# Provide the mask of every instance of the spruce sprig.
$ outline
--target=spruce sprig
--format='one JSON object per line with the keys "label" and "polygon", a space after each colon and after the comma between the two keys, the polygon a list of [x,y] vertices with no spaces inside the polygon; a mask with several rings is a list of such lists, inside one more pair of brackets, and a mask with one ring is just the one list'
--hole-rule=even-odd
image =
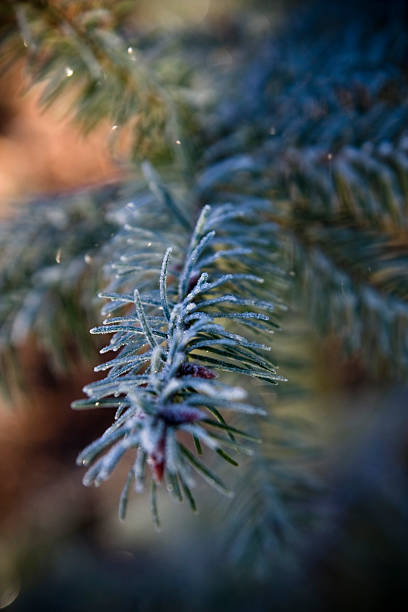
{"label": "spruce sprig", "polygon": [[[128,157],[139,160],[147,158],[183,160],[182,148],[175,142],[182,139],[177,110],[178,82],[162,83],[158,77],[163,56],[140,50],[141,41],[129,38],[129,23],[135,15],[134,2],[98,2],[91,0],[72,3],[28,0],[5,0],[0,7],[0,50],[3,60],[0,67],[0,73],[20,57],[25,58],[29,67],[29,76],[32,83],[44,82],[40,103],[47,108],[68,91],[73,95],[72,113],[84,131],[90,131],[106,119],[112,124],[110,143],[115,151],[124,152],[122,133],[126,132]],[[185,67],[180,73],[182,80],[187,72]]]}
{"label": "spruce sprig", "polygon": [[[190,447],[186,435],[195,441],[197,450],[201,455],[201,444],[216,452],[229,463],[236,465],[235,453],[241,452],[251,453],[251,449],[241,441],[249,438],[246,433],[228,424],[223,412],[263,413],[262,409],[245,403],[246,393],[241,387],[231,386],[217,378],[217,370],[249,375],[274,384],[283,379],[269,358],[270,346],[259,342],[255,342],[227,327],[232,317],[243,327],[254,324],[257,333],[264,336],[277,326],[275,312],[283,308],[281,304],[248,297],[248,286],[263,284],[263,279],[247,271],[262,253],[257,252],[256,245],[260,227],[254,220],[264,212],[265,204],[220,204],[203,208],[183,258],[181,249],[177,258],[167,247],[160,269],[159,292],[134,289],[133,293],[108,292],[103,294],[111,300],[109,311],[125,307],[126,312],[119,316],[107,318],[102,325],[90,331],[95,334],[114,333],[106,350],[120,351],[118,356],[94,369],[110,369],[109,374],[102,380],[87,385],[84,389],[90,399],[74,402],[73,408],[108,407],[117,409],[113,425],[78,456],[78,464],[91,465],[84,477],[84,485],[99,484],[108,478],[127,450],[136,454],[121,497],[120,516],[125,517],[128,494],[133,480],[137,491],[142,490],[148,465],[151,475],[153,517],[158,524],[156,494],[157,486],[165,479],[178,499],[186,497],[192,507],[196,507],[191,490],[194,484],[191,472],[196,471],[214,488],[227,495],[232,494],[223,482]],[[237,235],[245,235],[249,223],[251,230],[240,242],[245,246],[235,247]],[[128,226],[127,232],[131,235],[134,228]],[[230,273],[230,267],[240,270]]]}

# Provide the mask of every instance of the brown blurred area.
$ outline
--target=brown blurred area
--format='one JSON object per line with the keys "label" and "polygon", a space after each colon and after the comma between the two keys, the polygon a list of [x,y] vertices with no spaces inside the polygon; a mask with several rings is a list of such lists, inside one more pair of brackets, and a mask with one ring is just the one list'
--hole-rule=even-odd
{"label": "brown blurred area", "polygon": [[39,107],[39,99],[44,85],[39,84],[29,88],[29,80],[23,62],[6,72],[0,80],[0,216],[13,214],[13,209],[17,204],[39,194],[62,193],[79,187],[106,182],[118,176],[118,171],[113,162],[107,145],[110,126],[102,125],[88,135],[83,135],[67,113],[67,105],[62,101],[45,110]]}
{"label": "brown blurred area", "polygon": [[[41,505],[41,499],[49,501],[51,488],[58,482],[63,482],[61,490],[54,498],[64,505],[68,496],[82,499],[82,503],[92,504],[92,495],[83,496],[80,474],[73,464],[79,449],[89,442],[108,421],[108,414],[99,421],[91,414],[76,414],[70,408],[70,402],[81,395],[81,388],[92,375],[91,371],[80,367],[73,378],[57,380],[49,369],[45,358],[36,348],[34,342],[29,342],[21,348],[27,385],[25,391],[11,400],[0,399],[0,533],[13,533],[24,522],[23,515],[32,509],[32,503]],[[119,173],[112,160],[107,145],[108,126],[103,125],[85,137],[67,116],[63,101],[46,110],[40,109],[39,102],[42,84],[28,89],[28,79],[24,66],[21,62],[0,78],[0,219],[14,215],[32,198],[42,194],[65,193],[85,186],[101,184],[117,178]]]}

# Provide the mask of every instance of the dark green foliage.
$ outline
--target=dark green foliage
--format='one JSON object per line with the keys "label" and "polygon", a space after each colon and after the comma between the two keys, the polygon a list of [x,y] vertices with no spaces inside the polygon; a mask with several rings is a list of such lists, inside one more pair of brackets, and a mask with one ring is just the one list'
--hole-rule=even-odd
{"label": "dark green foliage", "polygon": [[[385,18],[385,8],[376,6],[363,20],[349,5],[332,7],[326,14],[324,34],[316,23],[314,10],[280,37],[267,42],[256,60],[249,64],[242,88],[249,95],[223,103],[216,128],[223,135],[206,151],[204,180],[198,185],[203,198],[221,189],[226,193],[250,189],[251,194],[271,199],[276,222],[281,226],[281,238],[293,267],[296,297],[301,290],[314,322],[323,334],[333,331],[344,339],[345,349],[362,358],[373,374],[401,380],[407,373],[408,328],[406,283],[407,171],[408,166],[406,124],[408,110],[405,102],[408,89],[405,64],[407,47],[403,26],[405,11],[402,3],[396,3],[394,9]],[[316,27],[319,31],[318,39],[311,44]]]}

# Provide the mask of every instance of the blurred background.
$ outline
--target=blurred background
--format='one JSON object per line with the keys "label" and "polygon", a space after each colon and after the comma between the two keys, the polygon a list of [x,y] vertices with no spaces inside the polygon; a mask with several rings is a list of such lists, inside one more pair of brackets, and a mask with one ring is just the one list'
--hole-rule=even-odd
{"label": "blurred background", "polygon": [[[397,376],[393,360],[373,340],[360,350],[344,349],[344,336],[352,335],[344,313],[336,330],[323,325],[323,332],[304,312],[307,299],[296,290],[289,297],[293,306],[274,347],[289,384],[274,391],[276,412],[302,422],[299,446],[309,449],[300,467],[310,467],[312,497],[298,500],[294,514],[302,533],[280,537],[277,526],[271,524],[272,540],[258,524],[258,517],[274,517],[261,505],[250,520],[245,512],[230,521],[231,506],[206,487],[198,487],[200,514],[161,496],[162,532],[153,528],[148,498],[133,496],[125,523],[117,518],[117,503],[127,471],[124,464],[102,488],[85,489],[81,484],[82,470],[74,466],[77,453],[108,426],[112,415],[72,411],[69,403],[82,396],[82,387],[92,379],[98,346],[92,342],[83,352],[68,343],[63,346],[71,361],[68,372],[54,366],[48,350],[31,332],[1,361],[6,369],[15,357],[24,381],[0,402],[0,609],[81,611],[98,610],[289,610],[404,609],[408,563],[408,389],[402,364]],[[292,153],[291,172],[300,174],[293,151],[307,140],[315,148],[307,162],[319,169],[318,155],[324,157],[324,177],[331,175],[330,156],[341,156],[347,145],[407,147],[406,121],[408,65],[405,38],[407,22],[403,2],[343,2],[329,7],[322,3],[215,0],[145,0],[135,3],[131,26],[142,40],[174,40],[202,68],[193,86],[204,90],[212,126],[186,122],[202,145],[215,140],[215,131],[226,137],[232,129],[243,127],[231,145],[257,151],[267,127],[269,140],[282,130],[281,148]],[[27,62],[22,58],[0,76],[0,215],[4,236],[12,233],[21,214],[39,224],[43,202],[55,202],[55,211],[78,192],[80,206],[97,187],[102,202],[130,172],[110,146],[112,123],[105,119],[87,134],[69,116],[72,100],[69,92],[45,110],[38,102],[47,83],[31,86]],[[398,238],[398,298],[405,304],[407,231],[403,223]],[[80,335],[93,325],[99,302],[83,313]],[[388,227],[383,236],[383,260],[389,256],[397,240]],[[91,211],[77,232],[91,232],[98,225]],[[332,309],[342,290],[334,288],[330,299],[320,295],[320,304]],[[226,94],[213,101],[208,73]],[[353,267],[364,254],[350,250],[352,278],[360,278]],[[251,492],[249,501],[237,495],[236,504],[246,508],[256,497]],[[341,103],[334,108],[326,87],[334,89]],[[241,543],[240,536],[249,526],[251,520],[251,542]],[[101,281],[92,267],[89,292]],[[42,239],[55,253],[53,238],[44,232]],[[242,474],[228,474],[240,490]],[[323,29],[326,45],[314,50]],[[332,64],[313,68],[333,53]],[[284,162],[273,150],[271,166]],[[10,255],[4,251],[1,266],[9,266]],[[326,130],[323,115],[336,117]],[[343,264],[346,256],[341,249],[335,262]],[[285,123],[289,107],[297,117]],[[310,222],[297,212],[298,225]],[[305,126],[309,119],[316,122],[308,133]],[[392,332],[402,339],[403,325]],[[401,195],[406,216],[407,192]],[[319,221],[318,232],[326,228],[325,221]],[[292,482],[298,494],[304,485]],[[293,110],[304,95],[304,106]],[[305,192],[293,196],[299,204]],[[384,188],[374,182],[374,193]],[[292,274],[301,275],[294,263]],[[381,331],[376,318],[373,330]],[[320,190],[310,187],[312,197]]]}

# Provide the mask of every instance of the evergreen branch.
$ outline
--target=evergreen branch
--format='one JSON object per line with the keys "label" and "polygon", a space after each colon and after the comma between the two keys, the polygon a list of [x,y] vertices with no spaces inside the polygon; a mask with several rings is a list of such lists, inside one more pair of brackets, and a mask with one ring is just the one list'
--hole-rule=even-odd
{"label": "evergreen branch", "polygon": [[[329,27],[317,44],[309,45],[316,26],[312,9],[300,24],[287,29],[278,40],[266,43],[256,59],[249,61],[244,79],[250,92],[256,89],[258,95],[244,96],[235,104],[221,101],[220,123],[213,128],[215,135],[204,156],[203,171],[197,182],[199,198],[218,197],[239,200],[245,192],[258,197],[272,199],[271,216],[280,227],[282,255],[293,269],[293,296],[298,308],[300,295],[304,296],[301,304],[323,336],[332,331],[342,339],[345,352],[360,357],[369,373],[399,380],[406,376],[408,327],[406,259],[407,253],[407,199],[408,169],[405,131],[407,110],[404,102],[408,87],[404,64],[407,47],[393,17],[377,28],[375,12],[355,29],[345,19],[346,12],[338,8],[338,28]],[[235,74],[242,88],[243,75],[240,67]],[[235,100],[236,81],[232,80],[231,100]]]}
{"label": "evergreen branch", "polygon": [[[135,9],[130,2],[106,2],[101,10],[99,2],[78,2],[67,5],[49,0],[39,2],[23,0],[13,1],[6,0],[0,8],[2,23],[0,38],[4,55],[10,57],[7,65],[11,64],[21,55],[27,57],[33,82],[44,81],[45,85],[40,102],[47,107],[68,90],[73,91],[75,98],[74,106],[76,118],[86,131],[91,130],[103,120],[107,119],[112,125],[112,146],[119,142],[122,129],[131,134],[130,156],[140,160],[147,157],[164,159],[172,156],[180,160],[182,156],[182,138],[175,101],[177,96],[170,95],[169,90],[177,88],[177,82],[164,88],[155,76],[159,74],[160,57],[150,60],[147,53],[138,50],[125,36],[125,24],[129,22]],[[180,76],[187,74],[185,69]]]}
{"label": "evergreen branch", "polygon": [[[255,280],[258,285],[262,279],[248,274],[218,274],[216,259],[210,263],[209,254],[218,250],[219,241],[243,234],[249,222],[251,229],[243,243],[252,244],[261,227],[258,220],[254,222],[255,215],[261,215],[264,207],[257,204],[232,207],[228,204],[204,208],[198,220],[187,249],[178,249],[178,261],[168,262],[169,248],[164,255],[160,283],[161,300],[155,300],[156,292],[144,293],[135,292],[124,300],[120,292],[108,294],[115,309],[127,305],[126,315],[115,318],[113,326],[109,317],[104,324],[108,333],[114,332],[110,347],[122,347],[118,356],[106,364],[110,371],[106,378],[84,387],[90,399],[73,404],[77,408],[120,406],[114,424],[103,435],[80,454],[77,463],[92,464],[84,478],[84,484],[98,484],[109,477],[116,464],[128,450],[137,449],[146,456],[154,484],[152,491],[165,479],[180,482],[185,492],[193,485],[191,467],[218,490],[228,492],[221,480],[183,444],[176,440],[178,432],[189,433],[193,439],[216,451],[224,460],[233,465],[237,463],[225,447],[241,448],[241,442],[236,441],[234,436],[217,435],[209,418],[217,405],[222,410],[224,403],[234,410],[257,413],[257,408],[244,404],[245,394],[243,389],[230,386],[216,379],[216,370],[227,369],[274,382],[282,379],[266,357],[258,358],[258,353],[269,350],[268,346],[250,343],[245,337],[228,332],[220,323],[216,323],[206,306],[227,299],[218,293],[222,284],[228,284],[231,292],[227,297],[236,310],[245,305],[248,313],[261,314],[269,322],[273,305],[261,300],[248,300],[239,296]],[[211,366],[200,365],[198,360],[204,349],[208,350],[227,344],[230,366],[218,357],[211,360]],[[172,282],[166,289],[166,298],[163,302],[167,268],[173,277],[177,279],[177,269],[182,270],[177,287]],[[134,463],[124,489],[120,512],[122,517],[132,475],[137,471]],[[256,249],[248,249],[248,264],[240,259],[241,268],[252,267],[257,257]],[[245,368],[231,365],[235,362],[240,363],[243,346],[248,347]],[[230,426],[216,409],[227,433],[241,434],[239,430]],[[238,264],[232,257],[223,259],[223,266],[236,268]],[[138,270],[130,283],[142,280],[146,272]],[[133,228],[130,224],[125,233],[132,235]],[[154,514],[157,523],[157,505],[154,501]],[[220,222],[220,232],[213,229]],[[132,315],[132,303],[136,311]]]}
{"label": "evergreen branch", "polygon": [[3,222],[0,228],[0,290],[2,297],[0,304],[0,337],[1,383],[8,392],[14,391],[17,381],[22,385],[26,382],[19,356],[19,348],[30,339],[45,352],[50,368],[58,372],[69,370],[78,360],[78,354],[91,355],[95,349],[95,345],[86,333],[86,322],[95,318],[97,312],[93,296],[100,282],[102,265],[105,259],[101,245],[107,240],[114,229],[114,224],[106,220],[105,214],[118,194],[118,186],[108,186],[97,191],[80,193],[75,196],[34,202],[15,219]]}
{"label": "evergreen branch", "polygon": [[[347,149],[338,153],[329,174],[327,158],[315,150],[311,156],[309,149],[297,151],[283,158],[280,165],[261,186],[258,196],[266,196],[272,189],[275,195],[270,214],[281,229],[282,258],[291,262],[293,279],[293,294],[298,305],[299,290],[304,297],[304,304],[316,327],[324,335],[334,331],[342,340],[346,352],[359,356],[373,375],[385,375],[390,379],[402,379],[407,372],[408,314],[407,240],[405,202],[405,185],[408,180],[408,168],[403,150],[394,149],[392,153],[374,149],[370,155]],[[243,189],[232,162],[230,175],[223,173],[222,189]],[[266,172],[270,163],[265,156],[255,157],[253,166],[261,174]],[[216,192],[220,185],[216,182],[205,187]],[[217,299],[221,305],[227,297]]]}

